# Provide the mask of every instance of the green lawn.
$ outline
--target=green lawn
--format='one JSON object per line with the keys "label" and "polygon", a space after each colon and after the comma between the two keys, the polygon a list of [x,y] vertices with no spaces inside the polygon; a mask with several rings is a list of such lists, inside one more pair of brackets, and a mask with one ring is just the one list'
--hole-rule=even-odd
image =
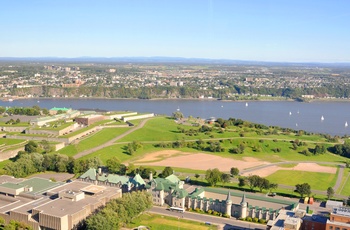
{"label": "green lawn", "polygon": [[13,145],[17,144],[24,143],[27,141],[19,139],[14,139],[0,138],[0,145],[4,145],[8,146],[9,145]]}
{"label": "green lawn", "polygon": [[334,186],[335,182],[336,182],[337,174],[323,173],[316,172],[296,171],[284,170],[280,170],[265,178],[267,178],[270,182],[287,185],[294,186],[297,184],[307,183],[311,185],[311,189],[320,190],[327,190],[328,187],[333,186]]}
{"label": "green lawn", "polygon": [[349,196],[350,192],[350,174],[349,169],[344,169],[344,173],[343,176],[344,180],[341,186],[344,186],[339,188],[343,188],[342,189],[340,192],[341,195],[344,195]]}
{"label": "green lawn", "polygon": [[64,154],[69,156],[73,156],[78,153],[82,151],[96,147],[103,143],[104,143],[120,135],[130,129],[131,128],[105,128],[98,132],[94,134],[93,134],[85,139],[81,140],[78,144],[72,144],[58,151],[59,153]]}
{"label": "green lawn", "polygon": [[205,223],[203,223],[187,220],[184,219],[160,215],[148,213],[145,213],[133,220],[133,223],[128,225],[129,228],[134,228],[140,226],[146,226],[153,230],[187,230],[191,229],[202,230],[212,230],[217,229],[217,225],[205,225]]}

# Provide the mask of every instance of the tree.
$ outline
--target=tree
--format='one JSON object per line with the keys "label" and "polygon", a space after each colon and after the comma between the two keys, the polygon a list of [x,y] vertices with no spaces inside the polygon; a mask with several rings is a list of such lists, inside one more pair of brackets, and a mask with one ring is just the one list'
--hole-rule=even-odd
{"label": "tree", "polygon": [[330,199],[333,197],[335,192],[333,188],[332,187],[328,187],[327,190],[327,198]]}
{"label": "tree", "polygon": [[269,192],[271,192],[276,189],[278,188],[278,184],[276,183],[270,183],[269,188]]}
{"label": "tree", "polygon": [[25,146],[24,150],[29,153],[38,152],[40,151],[40,148],[39,148],[37,143],[33,141],[29,141]]}
{"label": "tree", "polygon": [[256,175],[250,175],[252,176],[248,176],[247,179],[248,185],[251,191],[253,191],[254,188],[258,186],[258,182],[260,177]]}
{"label": "tree", "polygon": [[238,185],[239,187],[243,187],[247,185],[246,184],[247,182],[245,177],[240,177],[238,178],[239,182]]}
{"label": "tree", "polygon": [[208,182],[210,185],[211,186],[216,186],[217,183],[222,181],[222,172],[218,171],[220,170],[216,168],[214,169],[208,169],[206,172],[205,178]]}
{"label": "tree", "polygon": [[200,176],[200,175],[196,173],[195,175],[194,175],[197,180]]}
{"label": "tree", "polygon": [[304,195],[308,195],[308,197],[311,193],[311,187],[308,183],[305,183],[301,184],[297,184],[295,188],[295,191],[300,194],[301,198],[305,197],[304,196]]}
{"label": "tree", "polygon": [[110,158],[106,161],[106,165],[108,169],[109,172],[112,173],[120,173],[120,170],[121,164],[117,157],[113,156],[115,157]]}
{"label": "tree", "polygon": [[239,175],[239,169],[234,167],[233,166],[230,170],[231,176],[233,177]]}
{"label": "tree", "polygon": [[222,173],[221,178],[223,184],[228,183],[229,183],[231,178],[230,174],[224,173]]}
{"label": "tree", "polygon": [[169,177],[168,176],[173,174],[173,169],[171,167],[167,166],[168,167],[165,167],[161,174],[159,176],[163,178]]}
{"label": "tree", "polygon": [[178,111],[177,111],[173,113],[172,116],[173,118],[178,120],[179,119],[185,118],[184,117],[183,113],[182,113]]}

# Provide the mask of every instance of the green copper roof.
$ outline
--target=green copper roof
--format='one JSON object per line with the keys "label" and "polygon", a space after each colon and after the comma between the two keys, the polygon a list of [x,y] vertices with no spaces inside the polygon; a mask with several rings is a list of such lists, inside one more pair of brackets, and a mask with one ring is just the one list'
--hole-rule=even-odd
{"label": "green copper roof", "polygon": [[180,181],[178,177],[173,174],[170,175],[164,179],[168,180],[173,183],[178,183]]}
{"label": "green copper roof", "polygon": [[132,178],[132,183],[138,186],[145,185],[145,183],[141,176],[138,174],[137,173],[133,179]]}
{"label": "green copper roof", "polygon": [[6,183],[0,184],[0,187],[3,187],[13,189],[18,189],[24,187],[24,186],[20,184],[16,184],[8,182],[9,183]]}
{"label": "green copper roof", "polygon": [[90,168],[90,169],[80,176],[80,178],[84,179],[87,178],[91,179],[92,180],[96,180],[96,176],[97,174],[96,169],[92,168]]}
{"label": "green copper roof", "polygon": [[67,111],[70,109],[68,108],[64,108],[66,107],[60,108],[52,107],[54,108],[49,109],[55,111],[57,111],[61,110],[62,111]]}

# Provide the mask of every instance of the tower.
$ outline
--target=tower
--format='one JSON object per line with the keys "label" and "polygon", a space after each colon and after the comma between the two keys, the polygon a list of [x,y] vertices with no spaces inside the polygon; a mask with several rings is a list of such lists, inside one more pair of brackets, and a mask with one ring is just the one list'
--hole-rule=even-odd
{"label": "tower", "polygon": [[248,203],[247,205],[245,194],[243,194],[242,201],[240,203],[241,208],[239,209],[241,209],[240,218],[246,218],[247,216],[247,209]]}
{"label": "tower", "polygon": [[231,217],[232,203],[230,191],[229,190],[227,195],[226,202],[226,209],[225,214],[230,217]]}

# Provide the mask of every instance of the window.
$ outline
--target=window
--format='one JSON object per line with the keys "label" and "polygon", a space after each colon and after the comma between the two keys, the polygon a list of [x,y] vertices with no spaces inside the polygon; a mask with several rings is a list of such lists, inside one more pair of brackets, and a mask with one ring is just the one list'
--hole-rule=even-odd
{"label": "window", "polygon": [[329,230],[332,230],[333,228],[333,226],[329,226]]}

